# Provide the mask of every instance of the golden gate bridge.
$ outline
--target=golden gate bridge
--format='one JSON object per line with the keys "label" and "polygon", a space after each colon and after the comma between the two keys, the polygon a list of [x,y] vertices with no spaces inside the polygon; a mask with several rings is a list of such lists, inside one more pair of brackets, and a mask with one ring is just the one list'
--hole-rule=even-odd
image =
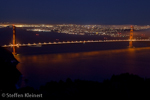
{"label": "golden gate bridge", "polygon": [[13,44],[5,45],[1,46],[4,47],[13,47],[13,52],[12,52],[15,56],[17,54],[16,49],[16,47],[25,46],[39,46],[39,47],[43,45],[47,45],[62,44],[66,44],[81,43],[94,43],[98,42],[96,43],[101,42],[121,42],[125,41],[129,42],[129,47],[132,48],[133,46],[133,41],[150,41],[150,39],[133,39],[133,26],[131,26],[130,35],[129,39],[122,40],[118,39],[114,40],[90,40],[84,41],[86,40],[82,41],[69,41],[55,42],[50,42],[38,43],[34,43],[20,44],[18,43],[17,45],[16,40],[16,28],[14,24],[13,26]]}

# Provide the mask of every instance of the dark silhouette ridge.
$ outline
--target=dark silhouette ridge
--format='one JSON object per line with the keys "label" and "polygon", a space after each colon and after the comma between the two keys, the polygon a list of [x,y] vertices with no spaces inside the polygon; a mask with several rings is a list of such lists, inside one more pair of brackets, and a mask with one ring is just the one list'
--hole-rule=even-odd
{"label": "dark silhouette ridge", "polygon": [[[84,99],[93,99],[93,100],[105,98],[106,99],[127,99],[148,98],[149,98],[149,94],[148,90],[150,89],[150,79],[146,79],[139,77],[139,76],[127,73],[123,73],[125,74],[117,75],[113,75],[110,80],[105,80],[101,83],[99,82],[80,80],[76,80],[72,81],[72,80],[68,78],[65,82],[61,80],[58,82],[54,81],[48,82],[45,84],[47,85],[41,86],[39,90],[34,90],[36,94],[37,93],[42,93],[43,95],[43,99],[47,99],[45,98],[56,100],[66,99],[67,100],[74,100],[83,98]],[[21,92],[22,91],[28,91],[26,88],[18,90]],[[30,86],[30,88],[29,91],[31,88]]]}
{"label": "dark silhouette ridge", "polygon": [[16,66],[18,63],[18,61],[16,60],[11,52],[4,48],[0,47],[0,91],[3,92],[8,91],[12,91],[16,90],[16,86],[15,86],[21,74],[16,68]]}
{"label": "dark silhouette ridge", "polygon": [[130,99],[149,98],[149,94],[148,90],[150,89],[150,79],[146,79],[139,77],[139,76],[127,73],[123,73],[125,74],[117,75],[113,75],[110,80],[105,80],[101,83],[99,82],[80,80],[78,79],[73,82],[71,79],[67,79],[66,82],[61,81],[57,82],[53,81],[49,82],[44,86],[41,86],[39,90],[43,95],[44,98],[47,98],[55,100],[59,100],[63,98],[69,100],[69,99],[74,100],[81,98],[86,99],[93,99],[93,100],[105,98],[106,99],[110,99],[108,98],[115,99]]}

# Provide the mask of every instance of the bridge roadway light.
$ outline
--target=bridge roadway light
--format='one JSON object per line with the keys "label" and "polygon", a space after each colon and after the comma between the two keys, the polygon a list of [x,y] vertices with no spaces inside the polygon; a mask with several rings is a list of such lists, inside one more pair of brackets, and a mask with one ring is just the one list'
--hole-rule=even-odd
{"label": "bridge roadway light", "polygon": [[31,45],[29,42],[28,45]]}
{"label": "bridge roadway light", "polygon": [[24,47],[26,44],[23,44]]}
{"label": "bridge roadway light", "polygon": [[19,44],[14,45],[19,48]]}
{"label": "bridge roadway light", "polygon": [[4,45],[5,48],[7,45]]}
{"label": "bridge roadway light", "polygon": [[18,45],[19,46],[21,46],[20,42]]}

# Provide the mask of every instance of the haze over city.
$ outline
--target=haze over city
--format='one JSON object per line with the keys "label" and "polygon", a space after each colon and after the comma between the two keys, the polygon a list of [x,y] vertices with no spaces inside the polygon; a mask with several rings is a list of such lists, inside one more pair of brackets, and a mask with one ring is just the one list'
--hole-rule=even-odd
{"label": "haze over city", "polygon": [[148,0],[97,0],[41,0],[1,0],[0,3],[0,14],[1,12],[0,18],[0,22],[24,23],[41,24],[100,24],[98,25],[105,24],[120,24],[149,25],[150,21],[150,12],[149,14],[150,5],[149,7],[150,1]]}

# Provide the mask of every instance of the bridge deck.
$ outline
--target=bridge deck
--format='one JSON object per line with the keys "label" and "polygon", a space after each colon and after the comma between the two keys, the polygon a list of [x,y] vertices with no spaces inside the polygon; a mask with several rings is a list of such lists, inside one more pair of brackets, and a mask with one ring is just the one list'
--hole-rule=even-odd
{"label": "bridge deck", "polygon": [[40,43],[36,43],[30,44],[32,43],[24,44],[19,44],[13,45],[14,44],[5,45],[1,46],[4,47],[12,47],[17,46],[15,47],[26,46],[37,46],[46,45],[59,44],[67,44],[80,43],[88,43],[101,42],[118,42],[129,41],[127,42],[132,41],[150,41],[150,39],[131,39],[133,40],[128,39],[126,40],[95,40],[81,41],[69,41],[55,42],[48,42]]}

